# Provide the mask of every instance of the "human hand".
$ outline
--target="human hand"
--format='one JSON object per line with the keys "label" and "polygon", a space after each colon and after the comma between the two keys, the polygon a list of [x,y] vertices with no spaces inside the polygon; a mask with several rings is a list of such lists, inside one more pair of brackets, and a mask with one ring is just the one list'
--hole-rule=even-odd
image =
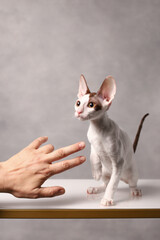
{"label": "human hand", "polygon": [[0,192],[7,192],[12,194],[17,197],[22,198],[32,198],[51,197],[60,195],[65,193],[65,189],[59,186],[47,187],[41,187],[44,182],[50,177],[54,175],[79,165],[85,161],[85,157],[77,157],[73,159],[69,160],[65,160],[51,164],[54,162],[72,154],[81,150],[85,148],[85,142],[80,142],[54,151],[54,147],[50,144],[40,147],[44,143],[48,140],[48,137],[40,137],[35,140],[25,148],[21,151],[12,157],[8,160],[0,163]]}

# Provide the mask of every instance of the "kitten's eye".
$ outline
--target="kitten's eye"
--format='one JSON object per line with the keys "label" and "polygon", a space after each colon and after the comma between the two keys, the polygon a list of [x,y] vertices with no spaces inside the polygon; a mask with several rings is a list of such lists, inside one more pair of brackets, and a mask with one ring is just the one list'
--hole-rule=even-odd
{"label": "kitten's eye", "polygon": [[77,108],[79,105],[80,107],[81,102],[78,100],[76,103]]}
{"label": "kitten's eye", "polygon": [[89,102],[88,107],[90,108],[92,108],[96,105],[92,102]]}

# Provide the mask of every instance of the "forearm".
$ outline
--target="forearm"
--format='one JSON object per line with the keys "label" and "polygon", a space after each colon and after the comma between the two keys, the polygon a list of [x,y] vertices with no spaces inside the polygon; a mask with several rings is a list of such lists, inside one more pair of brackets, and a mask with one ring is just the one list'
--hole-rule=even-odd
{"label": "forearm", "polygon": [[11,193],[11,186],[15,185],[14,184],[14,175],[12,179],[12,174],[10,174],[10,169],[8,165],[8,163],[10,160],[11,159],[7,160],[2,162],[0,162],[0,192]]}
{"label": "forearm", "polygon": [[3,166],[3,162],[0,162],[0,192],[5,192],[4,185],[4,175],[5,175]]}

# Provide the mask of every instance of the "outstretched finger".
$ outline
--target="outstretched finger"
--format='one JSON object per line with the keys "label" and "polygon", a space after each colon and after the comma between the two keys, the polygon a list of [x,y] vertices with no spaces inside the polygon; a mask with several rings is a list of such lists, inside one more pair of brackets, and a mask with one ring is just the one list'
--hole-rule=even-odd
{"label": "outstretched finger", "polygon": [[40,137],[36,139],[31,143],[28,145],[28,147],[33,149],[37,149],[44,143],[48,140],[48,137],[46,136],[42,137]]}
{"label": "outstretched finger", "polygon": [[46,145],[44,146],[39,148],[38,150],[39,152],[47,154],[53,152],[54,148],[55,147],[51,144]]}
{"label": "outstretched finger", "polygon": [[85,144],[84,142],[80,142],[75,144],[56,150],[53,152],[47,155],[47,159],[50,163],[52,162],[66,157],[81,150],[85,148]]}
{"label": "outstretched finger", "polygon": [[50,174],[51,176],[62,172],[68,170],[81,164],[85,162],[86,158],[83,156],[81,156],[70,160],[66,160],[52,164],[49,166],[50,170]]}

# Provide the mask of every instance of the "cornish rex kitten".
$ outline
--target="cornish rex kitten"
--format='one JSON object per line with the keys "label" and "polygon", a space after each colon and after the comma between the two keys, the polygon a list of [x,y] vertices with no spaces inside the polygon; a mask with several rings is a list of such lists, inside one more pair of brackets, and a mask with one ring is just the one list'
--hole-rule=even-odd
{"label": "cornish rex kitten", "polygon": [[135,141],[134,146],[132,144],[127,134],[119,128],[117,124],[107,116],[106,112],[109,108],[116,92],[116,86],[115,81],[112,76],[108,76],[104,81],[97,93],[91,93],[87,85],[87,83],[83,75],[81,75],[79,86],[78,97],[75,106],[75,117],[81,120],[90,120],[90,124],[87,136],[89,141],[91,145],[91,152],[90,156],[91,166],[93,178],[97,180],[102,179],[104,185],[97,187],[91,187],[87,189],[88,194],[94,194],[102,192],[105,192],[101,202],[102,205],[107,206],[113,205],[113,198],[119,182],[121,180],[128,184],[131,190],[131,194],[135,196],[141,196],[141,191],[137,187],[138,176],[136,167],[136,163],[134,159],[134,151],[136,147],[142,126],[143,122],[145,118],[148,114],[144,116],[139,127]]}

